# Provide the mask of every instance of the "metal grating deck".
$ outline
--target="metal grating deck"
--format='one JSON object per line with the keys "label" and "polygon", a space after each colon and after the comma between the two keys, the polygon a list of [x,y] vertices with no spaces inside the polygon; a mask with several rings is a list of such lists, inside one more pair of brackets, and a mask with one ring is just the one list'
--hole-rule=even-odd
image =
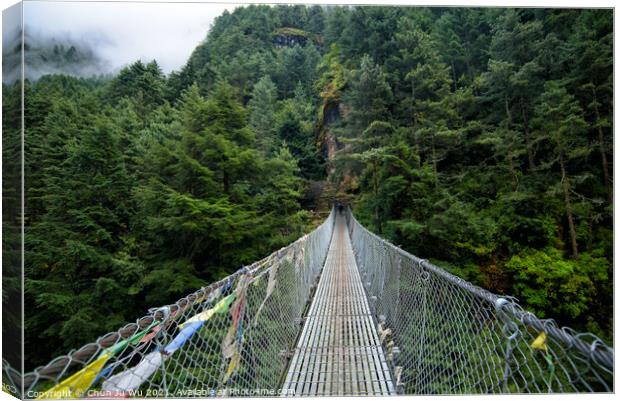
{"label": "metal grating deck", "polygon": [[299,396],[345,395],[390,395],[395,393],[388,366],[371,313],[353,253],[349,236],[343,216],[337,215],[334,232],[323,271],[292,359],[283,388],[285,394]]}

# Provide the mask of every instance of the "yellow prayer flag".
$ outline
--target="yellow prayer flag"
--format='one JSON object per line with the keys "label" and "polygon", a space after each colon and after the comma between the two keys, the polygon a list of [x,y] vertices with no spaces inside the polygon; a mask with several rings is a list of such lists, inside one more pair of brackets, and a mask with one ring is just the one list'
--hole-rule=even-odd
{"label": "yellow prayer flag", "polygon": [[547,339],[546,334],[543,330],[531,344],[531,347],[535,349],[541,350],[546,352],[548,350],[546,340]]}
{"label": "yellow prayer flag", "polygon": [[186,325],[193,322],[201,321],[205,321],[211,318],[215,311],[213,308],[206,311],[196,315],[178,326],[182,329]]}
{"label": "yellow prayer flag", "polygon": [[83,398],[84,394],[88,389],[111,355],[104,352],[100,357],[82,369],[60,383],[40,395],[37,399],[51,399],[74,398]]}
{"label": "yellow prayer flag", "polygon": [[239,353],[235,353],[232,357],[230,361],[229,365],[224,377],[223,382],[226,383],[230,378],[237,368],[238,365],[240,361],[240,355]]}
{"label": "yellow prayer flag", "polygon": [[215,313],[222,313],[226,311],[234,299],[234,294],[231,294],[219,301],[214,307],[196,315],[195,315],[183,323],[178,326],[182,329],[186,325],[193,322],[206,321],[210,319]]}

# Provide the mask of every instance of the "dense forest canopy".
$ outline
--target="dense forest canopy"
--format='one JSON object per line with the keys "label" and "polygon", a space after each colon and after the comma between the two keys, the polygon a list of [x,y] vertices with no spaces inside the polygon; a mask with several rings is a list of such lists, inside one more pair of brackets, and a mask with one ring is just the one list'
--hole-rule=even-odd
{"label": "dense forest canopy", "polygon": [[[165,76],[155,62],[136,62],[110,78],[86,79],[56,74],[25,83],[26,153],[26,365],[29,369],[144,314],[147,308],[164,304],[265,255],[299,236],[312,226],[311,210],[324,209],[334,197],[349,201],[360,221],[382,236],[468,280],[495,292],[514,295],[531,311],[577,329],[590,331],[612,341],[612,194],[612,19],[612,10],[297,6],[243,6],[220,16],[182,69]],[[15,149],[18,133],[19,85],[3,86],[5,153]],[[20,181],[7,175],[3,190],[8,207]]]}

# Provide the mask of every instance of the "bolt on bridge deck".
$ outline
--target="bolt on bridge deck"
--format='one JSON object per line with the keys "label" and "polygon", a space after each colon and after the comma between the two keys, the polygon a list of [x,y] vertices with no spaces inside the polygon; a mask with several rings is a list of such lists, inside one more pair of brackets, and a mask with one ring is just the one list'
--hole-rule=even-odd
{"label": "bolt on bridge deck", "polygon": [[339,395],[389,395],[395,392],[388,366],[371,313],[354,256],[344,217],[337,215],[333,236],[322,273],[291,362],[283,388],[285,394],[300,396]]}

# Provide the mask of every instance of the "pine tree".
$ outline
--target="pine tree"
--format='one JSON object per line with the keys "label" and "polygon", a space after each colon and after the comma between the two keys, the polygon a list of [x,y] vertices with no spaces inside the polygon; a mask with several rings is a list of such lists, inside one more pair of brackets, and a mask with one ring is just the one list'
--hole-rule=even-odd
{"label": "pine tree", "polygon": [[389,107],[391,106],[392,96],[391,89],[387,81],[387,78],[381,67],[375,64],[367,54],[362,59],[358,70],[354,71],[353,76],[350,81],[351,86],[345,97],[345,102],[352,108],[347,117],[348,127],[350,131],[350,135],[358,135],[366,129],[370,123],[374,121],[385,120],[389,117]]}
{"label": "pine tree", "polygon": [[233,97],[230,86],[221,83],[206,100],[201,96],[197,86],[192,86],[184,95],[179,107],[182,124],[181,136],[178,141],[170,140],[154,144],[146,161],[155,166],[154,173],[136,193],[138,203],[144,206],[140,214],[145,233],[153,244],[152,257],[156,260],[169,260],[168,265],[162,262],[157,270],[162,270],[176,259],[185,260],[183,280],[190,282],[193,275],[206,278],[215,276],[216,270],[250,261],[254,255],[253,245],[263,228],[256,213],[253,197],[253,183],[260,175],[263,159],[254,148],[254,136],[246,127],[244,110]]}
{"label": "pine tree", "polygon": [[131,65],[122,69],[118,76],[111,80],[105,93],[106,100],[113,104],[117,104],[121,99],[126,98],[132,101],[138,114],[145,121],[152,110],[163,103],[164,99],[165,79],[161,70],[156,61],[151,61],[145,65],[142,61],[137,61]]}
{"label": "pine tree", "polygon": [[248,104],[249,116],[249,125],[253,130],[257,138],[258,145],[264,154],[270,154],[276,147],[275,121],[277,94],[277,89],[275,85],[268,76],[265,76],[258,81],[254,87],[251,100]]}
{"label": "pine tree", "polygon": [[544,141],[551,145],[549,150],[552,157],[545,163],[545,167],[549,168],[556,164],[560,167],[560,172],[558,185],[563,197],[565,213],[567,219],[571,254],[576,259],[579,255],[572,196],[574,185],[569,169],[571,161],[587,156],[591,150],[584,136],[586,124],[583,118],[583,111],[577,102],[558,81],[548,81],[545,86],[545,92],[541,93],[540,101],[536,108],[538,132],[538,141]]}
{"label": "pine tree", "polygon": [[458,145],[459,139],[458,129],[462,123],[457,108],[459,102],[464,93],[452,94],[451,89],[450,68],[442,62],[430,36],[419,31],[417,36],[418,46],[417,54],[412,55],[417,61],[415,67],[408,72],[405,78],[411,82],[411,97],[413,120],[413,131],[417,147],[421,153],[426,155],[426,159],[432,164],[436,186],[439,186],[439,163],[454,146]]}
{"label": "pine tree", "polygon": [[320,55],[317,49],[312,43],[308,43],[303,47],[296,45],[292,47],[285,47],[278,52],[275,68],[271,75],[274,82],[278,88],[281,99],[292,97],[298,84],[302,84],[307,93],[311,93],[313,88],[314,83],[317,78],[316,71],[316,67],[320,61]]}

